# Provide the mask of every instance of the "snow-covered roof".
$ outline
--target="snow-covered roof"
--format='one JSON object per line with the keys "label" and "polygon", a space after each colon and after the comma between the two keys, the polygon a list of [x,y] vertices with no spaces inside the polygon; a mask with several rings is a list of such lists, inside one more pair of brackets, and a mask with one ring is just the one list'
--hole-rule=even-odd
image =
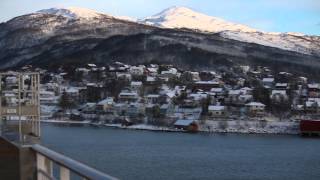
{"label": "snow-covered roof", "polygon": [[286,95],[286,90],[272,90],[272,93],[270,94],[274,95],[277,94]]}
{"label": "snow-covered roof", "polygon": [[152,82],[156,81],[155,77],[147,76],[146,81],[148,82]]}
{"label": "snow-covered roof", "polygon": [[64,91],[67,93],[78,93],[79,91],[79,89],[75,87],[69,87]]}
{"label": "snow-covered roof", "polygon": [[142,84],[142,82],[140,81],[132,81],[131,84],[131,86],[141,86]]}
{"label": "snow-covered roof", "polygon": [[320,102],[310,101],[306,101],[305,105],[306,103],[306,107],[311,107],[316,106],[320,107]]}
{"label": "snow-covered roof", "polygon": [[228,94],[231,95],[240,95],[241,93],[241,91],[239,90],[229,90]]}
{"label": "snow-covered roof", "polygon": [[253,89],[248,87],[244,87],[239,90],[251,91]]}
{"label": "snow-covered roof", "polygon": [[157,94],[150,94],[145,97],[149,98],[157,98],[161,95]]}
{"label": "snow-covered roof", "polygon": [[219,92],[223,92],[223,88],[213,88],[209,91],[218,93]]}
{"label": "snow-covered roof", "polygon": [[316,83],[312,83],[314,84],[308,84],[308,88],[316,89],[320,89],[320,84]]}
{"label": "snow-covered roof", "polygon": [[148,71],[153,73],[157,73],[158,68],[148,67],[150,68],[147,68]]}
{"label": "snow-covered roof", "polygon": [[213,85],[221,84],[217,81],[198,81],[194,83],[199,84],[215,84]]}
{"label": "snow-covered roof", "polygon": [[269,83],[274,82],[274,78],[262,78],[264,79],[261,81],[265,82],[271,82]]}
{"label": "snow-covered roof", "polygon": [[279,87],[287,87],[289,85],[286,83],[276,83],[276,85],[274,86]]}
{"label": "snow-covered roof", "polygon": [[263,106],[264,108],[265,105],[259,102],[251,102],[245,105],[248,106]]}
{"label": "snow-covered roof", "polygon": [[174,124],[174,125],[181,126],[188,126],[197,121],[193,120],[177,120]]}
{"label": "snow-covered roof", "polygon": [[111,104],[114,102],[112,97],[109,97],[105,99],[100,101],[99,103],[98,101],[98,105]]}
{"label": "snow-covered roof", "polygon": [[214,105],[210,105],[208,108],[209,111],[223,111],[225,108],[225,106]]}

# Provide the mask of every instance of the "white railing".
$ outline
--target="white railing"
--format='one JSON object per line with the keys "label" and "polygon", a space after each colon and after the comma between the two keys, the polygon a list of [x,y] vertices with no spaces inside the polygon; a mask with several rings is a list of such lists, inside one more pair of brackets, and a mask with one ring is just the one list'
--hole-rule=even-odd
{"label": "white railing", "polygon": [[[115,180],[116,178],[110,176],[97,170],[63,155],[38,144],[32,146],[32,148],[35,152],[36,156],[37,172],[37,180],[57,180],[55,179],[63,180],[71,180],[71,173],[75,174],[79,177],[83,179],[98,180]],[[58,175],[60,177],[54,177],[53,169],[53,162],[57,165],[59,170]]]}

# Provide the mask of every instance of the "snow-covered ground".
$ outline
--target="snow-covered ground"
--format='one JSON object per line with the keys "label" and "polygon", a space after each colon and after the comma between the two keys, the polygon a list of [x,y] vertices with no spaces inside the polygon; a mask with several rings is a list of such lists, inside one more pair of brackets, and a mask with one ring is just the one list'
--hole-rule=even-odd
{"label": "snow-covered ground", "polygon": [[[223,120],[219,121],[207,120],[204,124],[200,124],[199,132],[216,133],[245,133],[268,134],[299,134],[299,122],[293,121],[267,121],[255,120],[251,121],[235,120]],[[64,124],[62,123],[71,124],[84,124],[100,126],[119,128],[123,129],[142,130],[161,131],[180,132],[184,131],[169,127],[163,127],[144,124],[138,124],[130,126],[123,126],[120,124],[109,124],[93,123],[89,121],[81,121],[59,120],[42,120],[42,122],[49,123],[53,123]]]}
{"label": "snow-covered ground", "polygon": [[299,132],[299,122],[287,121],[262,121],[258,120],[252,121],[240,121],[235,120],[229,121],[223,120],[221,121],[206,121],[206,123],[205,124],[200,126],[200,130],[206,132],[220,132],[241,133],[256,133],[277,134],[298,134]]}

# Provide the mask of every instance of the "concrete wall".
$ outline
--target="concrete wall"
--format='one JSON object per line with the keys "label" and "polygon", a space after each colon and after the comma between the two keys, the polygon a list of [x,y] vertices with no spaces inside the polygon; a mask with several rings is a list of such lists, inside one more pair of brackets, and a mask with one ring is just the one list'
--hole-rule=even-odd
{"label": "concrete wall", "polygon": [[0,136],[0,179],[7,180],[34,180],[36,176],[36,158],[35,154],[30,148],[25,146],[26,147],[17,146],[13,144]]}

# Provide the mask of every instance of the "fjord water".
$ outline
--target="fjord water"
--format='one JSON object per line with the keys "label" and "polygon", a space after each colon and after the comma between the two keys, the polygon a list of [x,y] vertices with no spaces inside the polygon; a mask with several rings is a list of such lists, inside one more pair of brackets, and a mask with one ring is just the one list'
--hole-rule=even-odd
{"label": "fjord water", "polygon": [[196,134],[141,131],[115,129],[102,127],[100,128],[87,126],[81,127],[59,126],[48,124],[42,125],[42,143],[47,146],[55,150],[94,167],[111,175],[123,179],[201,179],[241,179],[245,180],[252,179],[277,179],[281,180],[320,179],[320,139],[314,138],[302,138],[298,136],[280,135],[228,134],[208,134],[200,133]]}

